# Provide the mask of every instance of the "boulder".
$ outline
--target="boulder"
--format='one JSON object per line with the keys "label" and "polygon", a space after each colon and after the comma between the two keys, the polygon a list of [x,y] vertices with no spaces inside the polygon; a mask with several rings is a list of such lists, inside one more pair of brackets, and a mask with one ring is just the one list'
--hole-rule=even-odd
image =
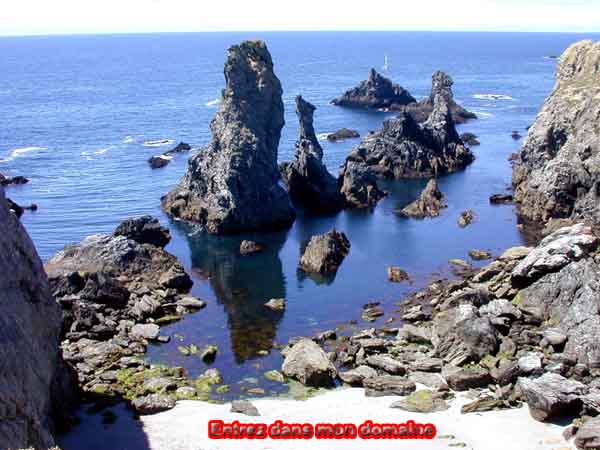
{"label": "boulder", "polygon": [[408,273],[400,268],[400,267],[395,266],[391,266],[387,268],[388,280],[395,283],[399,283],[404,281],[408,281],[410,279]]}
{"label": "boulder", "polygon": [[529,407],[529,411],[533,418],[539,421],[545,421],[555,419],[564,416],[578,413],[581,409],[582,403],[580,398],[588,392],[588,387],[581,383],[574,380],[570,380],[565,378],[560,375],[552,373],[546,373],[537,379],[525,378],[519,378],[518,387],[521,391]]}
{"label": "boulder", "polygon": [[487,386],[492,383],[492,377],[487,369],[476,367],[461,368],[449,367],[444,369],[442,375],[451,389],[458,391],[464,391],[475,388],[482,388]]}
{"label": "boulder", "polygon": [[581,450],[592,450],[600,448],[600,417],[595,417],[588,420],[576,431],[574,445]]}
{"label": "boulder", "polygon": [[363,386],[363,381],[367,378],[375,377],[378,375],[376,370],[371,367],[365,365],[361,365],[353,369],[343,372],[339,372],[339,377],[343,382],[352,386]]}
{"label": "boulder", "polygon": [[231,405],[230,412],[237,413],[249,416],[261,416],[258,410],[251,402],[244,400],[234,400]]}
{"label": "boulder", "polygon": [[310,240],[304,251],[300,260],[300,267],[303,271],[311,273],[330,274],[335,274],[350,250],[350,243],[346,236],[343,232],[339,232],[334,229],[327,233],[320,235],[313,236]]}
{"label": "boulder", "polygon": [[514,199],[513,195],[507,194],[495,194],[491,196],[490,195],[489,200],[490,204],[509,204],[513,203]]}
{"label": "boulder", "polygon": [[208,147],[203,149],[190,159],[187,173],[176,187],[162,199],[162,206],[168,215],[203,225],[208,232],[214,234],[225,234],[288,228],[296,217],[287,192],[278,184],[279,174],[277,163],[278,146],[284,121],[284,113],[281,84],[273,71],[273,63],[264,41],[246,41],[230,48],[224,71],[226,83],[218,111],[211,123],[212,140]]}
{"label": "boulder", "polygon": [[243,240],[240,245],[240,254],[243,255],[247,255],[259,253],[263,251],[264,247],[260,244],[256,242],[248,240]]}
{"label": "boulder", "polygon": [[141,338],[149,340],[156,340],[158,337],[160,329],[158,325],[154,324],[137,324],[132,327],[131,334],[134,337]]}
{"label": "boulder", "polygon": [[416,390],[416,386],[414,382],[409,379],[398,376],[386,375],[381,376],[371,377],[363,380],[363,385],[365,388],[365,395],[373,397],[396,395],[403,396],[409,395]]}
{"label": "boulder", "polygon": [[51,293],[49,283],[41,261],[29,236],[15,215],[9,212],[3,189],[0,185],[0,286],[0,359],[2,367],[0,371],[0,448],[49,448],[55,445],[53,431],[68,414],[72,399],[73,381],[60,355],[61,312]]}
{"label": "boulder", "polygon": [[390,407],[399,409],[410,412],[419,413],[430,413],[447,410],[450,406],[444,399],[444,395],[443,393],[426,390],[419,390],[402,399],[391,404]]}
{"label": "boulder", "polygon": [[327,140],[332,142],[336,142],[347,139],[358,138],[361,136],[356,130],[345,128],[341,129],[327,135]]}
{"label": "boulder", "polygon": [[473,249],[469,251],[469,255],[472,259],[476,261],[487,260],[492,258],[492,256],[491,252],[485,250]]}
{"label": "boulder", "polygon": [[461,213],[457,222],[459,227],[464,228],[471,224],[475,220],[476,216],[475,212],[471,210],[466,210]]}
{"label": "boulder", "polygon": [[401,210],[401,214],[407,217],[422,219],[428,217],[436,217],[440,215],[440,211],[447,206],[444,200],[444,197],[438,187],[437,180],[431,179],[427,184],[425,188],[421,193],[418,199]]}
{"label": "boulder", "polygon": [[283,165],[284,169],[282,178],[287,185],[290,196],[295,205],[300,206],[308,210],[320,213],[330,213],[339,211],[345,205],[339,190],[338,181],[329,173],[322,160],[323,156],[323,151],[316,136],[313,124],[313,115],[316,108],[310,103],[304,100],[301,96],[296,96],[296,111],[300,124],[300,135],[296,145],[295,158],[291,163]]}
{"label": "boulder", "polygon": [[146,215],[141,217],[129,219],[124,221],[117,227],[113,233],[113,237],[124,236],[141,244],[149,244],[158,247],[163,248],[171,241],[171,235],[169,229],[161,226],[158,220],[149,215]]}
{"label": "boulder", "polygon": [[309,339],[302,338],[287,352],[282,367],[282,373],[287,376],[296,379],[305,385],[316,387],[326,387],[333,386],[337,373],[335,368],[323,350],[316,343]]}
{"label": "boulder", "polygon": [[164,152],[163,155],[168,156],[174,154],[188,152],[193,148],[188,144],[183,142],[181,142],[178,144],[173,148],[169,150]]}
{"label": "boulder", "polygon": [[161,412],[174,408],[176,404],[176,401],[168,395],[158,394],[151,394],[146,396],[136,398],[131,403],[132,406],[135,412],[141,415],[155,414]]}
{"label": "boulder", "polygon": [[479,137],[474,134],[469,132],[465,132],[460,135],[461,140],[466,144],[470,146],[476,146],[480,145],[478,138]]}
{"label": "boulder", "polygon": [[358,108],[377,109],[391,109],[416,102],[409,92],[400,86],[375,71],[375,69],[371,69],[367,80],[362,81],[358,86],[347,91],[341,96],[332,100],[331,103],[338,106]]}
{"label": "boulder", "polygon": [[279,299],[272,299],[267,302],[264,306],[274,311],[281,311],[285,310],[286,305],[286,301],[282,298],[277,298]]}
{"label": "boulder", "polygon": [[390,356],[384,355],[371,355],[366,360],[366,364],[371,367],[382,370],[392,375],[404,375],[406,372],[406,367],[399,361],[395,359]]}
{"label": "boulder", "polygon": [[564,218],[577,220],[588,219],[595,225],[599,224],[600,208],[598,181],[600,177],[600,129],[597,124],[600,111],[600,43],[587,40],[572,44],[562,55],[556,71],[556,83],[553,91],[544,104],[522,146],[518,158],[513,165],[513,183],[518,214],[522,222],[538,228],[553,218]]}

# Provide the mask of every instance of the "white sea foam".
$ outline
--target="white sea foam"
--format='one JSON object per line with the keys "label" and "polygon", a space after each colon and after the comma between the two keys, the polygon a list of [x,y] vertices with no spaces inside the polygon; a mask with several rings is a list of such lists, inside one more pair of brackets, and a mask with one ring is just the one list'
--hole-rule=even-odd
{"label": "white sea foam", "polygon": [[10,154],[6,158],[0,159],[0,162],[9,162],[17,158],[22,157],[30,153],[36,152],[43,151],[47,150],[47,147],[32,146],[26,147],[14,149],[10,151]]}
{"label": "white sea foam", "polygon": [[126,136],[124,140],[123,141],[124,144],[132,144],[136,142],[136,139],[132,136]]}
{"label": "white sea foam", "polygon": [[213,107],[219,105],[220,101],[220,99],[215,99],[206,103],[205,106],[209,107]]}
{"label": "white sea foam", "polygon": [[317,134],[317,136],[318,140],[323,141],[327,140],[328,136],[332,133],[327,132],[325,133],[321,133]]}
{"label": "white sea foam", "polygon": [[159,140],[155,140],[147,141],[143,143],[143,146],[148,147],[161,147],[161,146],[174,144],[175,142],[174,140],[166,139],[163,139]]}
{"label": "white sea foam", "polygon": [[472,96],[477,99],[488,100],[514,100],[514,98],[510,96],[502,94],[476,94]]}
{"label": "white sea foam", "polygon": [[471,110],[480,118],[489,118],[494,117],[494,114],[493,114],[489,112],[480,111],[476,110]]}

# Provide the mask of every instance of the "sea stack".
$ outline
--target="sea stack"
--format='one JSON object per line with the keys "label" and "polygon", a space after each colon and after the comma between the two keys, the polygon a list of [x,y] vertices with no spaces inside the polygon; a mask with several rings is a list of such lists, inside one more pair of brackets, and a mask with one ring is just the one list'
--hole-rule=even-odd
{"label": "sea stack", "polygon": [[400,110],[409,112],[417,122],[424,122],[428,119],[434,108],[435,98],[439,95],[443,97],[447,103],[454,122],[460,124],[468,120],[477,118],[476,114],[472,113],[456,103],[454,99],[452,88],[454,83],[451,77],[442,71],[436,71],[432,76],[432,87],[430,96],[422,100],[417,103],[413,103],[405,106]]}
{"label": "sea stack", "polygon": [[427,121],[420,126],[409,113],[403,112],[396,118],[385,121],[383,130],[368,135],[349,155],[342,170],[345,185],[358,165],[379,177],[388,179],[431,178],[462,170],[474,160],[474,156],[461,140],[456,131],[454,122],[451,115],[447,97],[437,94],[434,100],[434,107]]}
{"label": "sea stack", "polygon": [[187,172],[176,188],[162,198],[162,207],[170,216],[203,225],[208,232],[214,234],[230,234],[248,231],[262,231],[288,228],[296,217],[287,192],[278,184],[279,176],[277,162],[278,147],[282,128],[284,124],[284,111],[281,85],[273,70],[271,55],[263,41],[245,41],[230,48],[224,70],[226,84],[218,111],[210,125],[213,136],[211,143],[190,159]]}
{"label": "sea stack", "polygon": [[421,193],[418,199],[401,210],[401,215],[418,219],[438,217],[440,214],[441,210],[447,206],[444,200],[444,196],[440,190],[436,179],[431,179]]}
{"label": "sea stack", "polygon": [[301,96],[296,96],[296,111],[300,124],[300,135],[296,144],[295,161],[283,165],[282,176],[287,185],[291,199],[297,205],[312,211],[325,213],[339,211],[343,206],[343,199],[339,191],[338,181],[328,171],[322,161],[323,151],[316,136],[313,124],[313,115],[316,108],[310,103],[304,100]]}
{"label": "sea stack", "polygon": [[553,219],[590,220],[596,227],[600,221],[600,43],[588,40],[576,43],[565,51],[558,64],[555,87],[529,131],[513,168],[513,182],[518,215],[523,222],[535,226],[542,226]]}
{"label": "sea stack", "polygon": [[362,81],[359,85],[347,91],[341,96],[331,101],[334,105],[346,107],[374,109],[394,109],[417,102],[407,90],[378,73],[373,69],[371,69],[367,80]]}
{"label": "sea stack", "polygon": [[0,373],[0,448],[49,448],[55,445],[52,433],[55,427],[55,413],[59,412],[58,404],[63,409],[62,413],[66,414],[68,410],[70,379],[60,356],[59,343],[61,328],[61,310],[51,294],[49,284],[41,261],[32,242],[15,214],[9,210],[2,187],[0,187],[0,227],[3,231],[0,235],[0,324],[0,359],[2,366]]}

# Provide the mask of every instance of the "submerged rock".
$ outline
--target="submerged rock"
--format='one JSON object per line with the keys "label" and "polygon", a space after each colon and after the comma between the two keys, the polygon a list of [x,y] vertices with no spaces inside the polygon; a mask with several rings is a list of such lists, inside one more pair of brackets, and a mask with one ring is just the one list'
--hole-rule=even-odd
{"label": "submerged rock", "polygon": [[224,71],[226,84],[218,111],[211,123],[212,142],[190,159],[187,173],[176,187],[163,198],[162,207],[170,216],[202,224],[210,234],[229,234],[247,231],[280,229],[289,227],[296,217],[287,192],[278,184],[279,174],[277,164],[278,145],[284,121],[284,113],[281,84],[273,71],[273,63],[264,41],[246,41],[230,48]]}
{"label": "submerged rock", "polygon": [[362,81],[358,86],[347,91],[341,96],[331,101],[332,104],[339,106],[374,109],[394,109],[412,103],[417,102],[408,91],[376,72],[375,69],[371,69],[367,80]]}
{"label": "submerged rock", "polygon": [[476,146],[480,145],[480,143],[478,139],[478,136],[474,134],[469,132],[465,132],[460,135],[461,140],[466,144],[470,146]]}
{"label": "submerged rock", "polygon": [[387,272],[389,281],[397,283],[409,280],[410,278],[407,272],[396,266],[389,266]]}
{"label": "submerged rock", "polygon": [[456,131],[449,107],[448,100],[441,95],[436,95],[433,111],[425,123],[419,124],[407,112],[402,112],[397,118],[386,120],[382,130],[368,135],[348,156],[341,172],[344,186],[347,182],[347,177],[357,171],[357,166],[363,171],[369,172],[379,177],[389,179],[432,178],[461,170],[473,162],[474,156],[461,140]]}
{"label": "submerged rock", "polygon": [[254,241],[246,240],[245,240],[241,242],[240,247],[240,254],[243,255],[247,255],[259,253],[263,251],[264,247],[260,244]]}
{"label": "submerged rock", "polygon": [[421,193],[418,199],[401,210],[401,214],[407,217],[419,219],[437,217],[440,215],[441,210],[447,206],[444,201],[444,197],[438,187],[437,180],[432,178],[427,184],[425,188]]}
{"label": "submerged rock", "polygon": [[581,41],[568,48],[561,57],[558,65],[554,90],[543,106],[522,147],[518,158],[513,167],[513,182],[518,215],[523,222],[537,228],[542,226],[552,218],[587,219],[596,225],[600,224],[600,202],[598,184],[600,177],[600,129],[597,124],[600,113],[600,42]]}
{"label": "submerged rock", "polygon": [[339,191],[338,181],[329,173],[322,160],[323,156],[323,151],[316,137],[313,124],[313,115],[316,108],[298,95],[296,99],[296,113],[300,122],[300,135],[296,145],[295,159],[290,163],[284,165],[283,178],[287,186],[291,199],[295,204],[311,211],[327,213],[339,211],[344,205],[343,199]]}
{"label": "submerged rock", "polygon": [[489,200],[490,204],[509,204],[513,203],[514,200],[513,195],[507,194],[495,194],[491,196],[490,196]]}
{"label": "submerged rock", "polygon": [[475,212],[471,210],[466,210],[461,213],[457,222],[459,226],[459,227],[464,228],[471,224],[474,220],[475,220],[476,216]]}
{"label": "submerged rock", "polygon": [[163,153],[163,155],[168,156],[174,154],[186,152],[191,151],[192,147],[188,144],[183,142],[178,143],[174,148]]}
{"label": "submerged rock", "polygon": [[156,169],[161,168],[166,166],[171,162],[171,158],[166,156],[160,155],[156,155],[158,156],[153,156],[147,160],[149,164],[152,169]]}
{"label": "submerged rock", "polygon": [[0,187],[0,294],[0,359],[2,367],[0,374],[0,448],[48,448],[56,445],[52,433],[60,420],[68,415],[71,399],[70,392],[72,380],[60,356],[59,339],[61,328],[61,312],[51,293],[50,287],[40,259],[31,240],[15,215],[9,212],[8,205],[4,196],[4,189]]}
{"label": "submerged rock", "polygon": [[300,267],[303,271],[311,273],[330,274],[336,273],[339,267],[350,250],[350,243],[346,236],[343,232],[339,232],[334,229],[323,235],[313,236],[310,240],[304,251],[300,260]]}
{"label": "submerged rock", "polygon": [[296,379],[305,385],[316,387],[328,387],[333,386],[337,373],[335,368],[321,347],[311,340],[303,338],[293,345],[286,355],[282,367],[282,373],[287,376]]}
{"label": "submerged rock", "polygon": [[327,140],[332,142],[336,142],[347,139],[358,138],[361,136],[356,130],[345,128],[343,128],[327,135]]}

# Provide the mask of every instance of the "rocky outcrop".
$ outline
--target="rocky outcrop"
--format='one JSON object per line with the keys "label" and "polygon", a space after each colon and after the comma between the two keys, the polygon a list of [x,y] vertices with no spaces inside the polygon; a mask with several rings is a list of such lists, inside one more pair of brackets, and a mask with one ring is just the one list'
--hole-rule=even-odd
{"label": "rocky outcrop", "polygon": [[302,339],[293,345],[286,355],[282,367],[283,374],[296,379],[305,385],[317,387],[332,387],[337,376],[337,371],[323,350],[315,343],[311,340],[307,339]]}
{"label": "rocky outcrop", "polygon": [[168,156],[175,154],[188,152],[192,150],[192,148],[189,144],[182,142],[178,144],[173,148],[169,150],[164,152],[163,155]]}
{"label": "rocky outcrop", "polygon": [[362,81],[358,86],[347,91],[341,96],[331,101],[331,103],[338,106],[358,108],[381,109],[395,109],[411,103],[416,103],[416,100],[412,97],[408,91],[376,72],[375,69],[371,69],[367,80]]}
{"label": "rocky outcrop", "polygon": [[21,185],[29,183],[29,179],[26,178],[22,176],[7,177],[2,174],[0,174],[0,185],[3,186],[17,185]]}
{"label": "rocky outcrop", "polygon": [[[436,71],[432,76],[432,87],[430,96],[416,103],[408,104],[398,110],[407,112],[418,122],[425,122],[431,114],[434,108],[436,96],[441,95],[447,101],[452,118],[455,123],[462,124],[468,120],[477,118],[476,114],[472,113],[456,103],[453,96],[452,87],[454,83],[451,77],[442,71]],[[475,144],[469,143],[469,145],[478,145],[479,141]]]}
{"label": "rocky outcrop", "polygon": [[327,135],[327,140],[332,142],[336,142],[347,139],[358,138],[361,136],[356,130],[345,128],[343,128]]}
{"label": "rocky outcrop", "polygon": [[465,132],[460,135],[461,140],[466,144],[470,146],[476,146],[480,145],[480,141],[478,140],[478,136],[474,134],[469,132]]}
{"label": "rocky outcrop", "polygon": [[63,415],[68,409],[69,403],[68,391],[61,391],[62,387],[69,387],[69,375],[60,357],[59,342],[61,327],[60,308],[52,297],[48,281],[41,262],[31,240],[15,215],[8,208],[4,195],[4,189],[0,187],[0,289],[0,358],[2,369],[0,373],[0,448],[48,448],[54,445],[53,433],[55,426],[53,416],[61,405]]}
{"label": "rocky outcrop", "polygon": [[383,178],[392,179],[421,178],[431,178],[463,169],[474,160],[474,156],[459,138],[451,116],[448,101],[441,95],[437,94],[433,111],[426,122],[420,126],[409,113],[403,112],[396,118],[385,121],[383,129],[369,135],[350,153],[342,169],[343,185],[347,183],[346,177],[351,177],[356,170],[367,171]]}
{"label": "rocky outcrop", "polygon": [[341,177],[342,185],[340,191],[344,198],[346,207],[364,209],[373,207],[388,194],[378,187],[376,175],[366,165],[359,161],[346,160],[343,168]]}
{"label": "rocky outcrop", "polygon": [[518,213],[521,220],[527,224],[538,227],[555,218],[585,219],[596,225],[600,224],[600,129],[597,125],[600,121],[600,43],[582,41],[571,46],[562,56],[558,65],[554,90],[545,103],[529,131],[513,169],[513,182]]}
{"label": "rocky outcrop", "polygon": [[324,275],[336,273],[339,267],[350,250],[350,243],[346,236],[343,232],[339,232],[334,229],[325,234],[312,237],[306,247],[301,257],[299,266],[303,271],[311,273],[319,273]]}
{"label": "rocky outcrop", "polygon": [[289,227],[296,216],[287,193],[278,183],[279,177],[277,162],[278,145],[284,121],[284,113],[281,84],[273,71],[273,63],[264,41],[246,41],[230,48],[224,71],[226,84],[218,111],[211,123],[212,142],[189,160],[188,171],[176,188],[162,199],[162,208],[172,217],[202,224],[210,234],[229,234],[247,231],[279,229]]}
{"label": "rocky outcrop", "polygon": [[296,111],[300,124],[300,135],[296,145],[295,158],[293,162],[283,165],[282,178],[287,185],[290,196],[295,205],[300,206],[308,210],[320,213],[329,213],[339,211],[344,205],[343,199],[339,191],[338,180],[331,175],[323,163],[323,151],[316,136],[313,124],[313,115],[316,108],[310,103],[304,100],[301,96],[296,96]]}
{"label": "rocky outcrop", "polygon": [[119,225],[113,233],[113,237],[124,236],[141,244],[149,244],[163,249],[170,241],[171,237],[169,229],[161,226],[158,220],[148,215],[140,217],[126,220]]}
{"label": "rocky outcrop", "polygon": [[156,155],[158,156],[153,156],[148,159],[148,162],[151,168],[152,169],[156,169],[164,167],[168,165],[171,161],[171,157],[166,156],[162,155]]}
{"label": "rocky outcrop", "polygon": [[418,219],[422,219],[428,217],[436,217],[440,215],[441,210],[447,206],[444,201],[444,197],[438,187],[437,180],[433,179],[427,183],[425,188],[421,193],[418,199],[401,210],[401,214],[404,216]]}

